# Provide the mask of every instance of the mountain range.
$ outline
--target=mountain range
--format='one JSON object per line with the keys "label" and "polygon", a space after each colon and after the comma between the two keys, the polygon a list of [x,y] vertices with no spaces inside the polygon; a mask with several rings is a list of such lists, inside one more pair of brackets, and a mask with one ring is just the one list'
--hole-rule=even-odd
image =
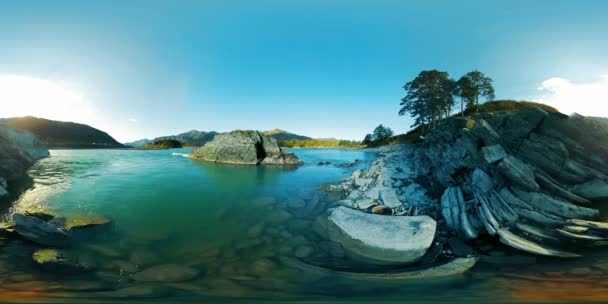
{"label": "mountain range", "polygon": [[29,116],[24,117],[4,118],[0,119],[0,123],[13,128],[28,131],[34,134],[40,141],[45,146],[49,148],[122,148],[124,146],[106,133],[87,125],[78,123],[57,121]]}
{"label": "mountain range", "polygon": [[[181,142],[185,145],[196,146],[201,146],[207,142],[212,140],[219,132],[211,131],[207,132],[203,131],[192,130],[190,131],[176,135],[164,136],[151,139],[143,139],[131,142],[125,143],[125,145],[133,147],[141,147],[154,142],[162,140],[177,140]],[[299,135],[278,129],[262,132],[266,136],[274,138],[278,141],[289,140],[301,140],[312,139],[310,137]]]}

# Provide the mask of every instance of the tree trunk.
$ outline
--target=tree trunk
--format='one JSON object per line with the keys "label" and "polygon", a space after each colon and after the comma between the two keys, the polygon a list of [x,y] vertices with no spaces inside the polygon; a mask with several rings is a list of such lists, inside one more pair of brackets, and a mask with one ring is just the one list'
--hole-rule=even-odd
{"label": "tree trunk", "polygon": [[465,99],[463,98],[461,98],[461,117],[464,117],[464,105]]}

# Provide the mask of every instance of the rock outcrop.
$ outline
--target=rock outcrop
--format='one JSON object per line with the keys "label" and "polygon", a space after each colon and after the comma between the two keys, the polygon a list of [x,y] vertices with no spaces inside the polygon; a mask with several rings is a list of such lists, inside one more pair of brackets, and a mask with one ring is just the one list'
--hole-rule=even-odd
{"label": "rock outcrop", "polygon": [[[40,146],[36,137],[31,133],[19,130],[0,124],[0,200],[4,197],[11,195],[9,187],[12,181],[24,176],[31,165],[37,160],[49,155],[48,150]],[[12,193],[12,197],[16,197],[19,193]]]}
{"label": "rock outcrop", "polygon": [[602,224],[581,224],[598,218],[599,214],[596,204],[608,198],[608,127],[600,123],[577,115],[569,116],[557,113],[550,114],[538,108],[529,108],[516,113],[500,114],[482,114],[469,118],[458,118],[450,120],[428,134],[408,155],[416,173],[416,180],[425,185],[428,192],[440,201],[441,214],[445,224],[462,238],[472,240],[486,234],[498,237],[502,243],[518,249],[536,254],[563,257],[579,256],[561,248],[576,248],[573,243],[586,246],[608,237],[608,229]]}
{"label": "rock outcrop", "polygon": [[268,137],[257,131],[234,131],[227,133],[217,134],[212,141],[197,149],[190,154],[191,158],[221,163],[249,165],[298,165],[302,163],[293,153],[283,151],[278,145],[276,140]]}
{"label": "rock outcrop", "polygon": [[580,256],[579,249],[605,244],[608,239],[608,223],[599,222],[598,204],[608,201],[608,125],[578,115],[568,116],[557,113],[550,114],[539,108],[527,108],[514,113],[478,114],[468,118],[451,118],[429,133],[416,144],[380,149],[378,159],[367,169],[354,171],[352,175],[337,184],[330,185],[325,189],[337,196],[337,204],[368,213],[391,214],[395,216],[427,215],[438,221],[438,242],[448,249],[448,255],[462,256],[449,240],[462,240],[469,244],[481,244],[490,237],[499,239],[504,245],[533,254],[569,258]]}
{"label": "rock outcrop", "polygon": [[418,216],[414,217],[402,216],[387,216],[367,213],[341,206],[331,210],[329,217],[330,224],[328,228],[329,236],[332,240],[338,243],[356,259],[372,264],[388,265],[393,264],[413,264],[422,258],[432,244],[435,236],[436,222],[428,216]]}

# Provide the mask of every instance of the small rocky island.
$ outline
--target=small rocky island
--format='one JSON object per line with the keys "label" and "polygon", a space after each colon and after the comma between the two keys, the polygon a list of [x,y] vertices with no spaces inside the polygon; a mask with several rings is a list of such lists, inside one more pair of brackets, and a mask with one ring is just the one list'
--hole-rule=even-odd
{"label": "small rocky island", "polygon": [[276,139],[267,136],[257,131],[245,130],[247,131],[239,130],[226,133],[217,134],[212,141],[197,149],[190,154],[191,158],[220,163],[247,165],[298,165],[303,163],[297,156],[292,153],[283,151],[279,146]]}

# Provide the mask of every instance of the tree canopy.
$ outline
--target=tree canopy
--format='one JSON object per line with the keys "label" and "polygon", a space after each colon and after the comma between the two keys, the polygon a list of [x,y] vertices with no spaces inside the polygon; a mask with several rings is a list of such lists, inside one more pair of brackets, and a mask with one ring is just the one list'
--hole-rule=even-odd
{"label": "tree canopy", "polygon": [[458,84],[456,92],[461,99],[461,103],[466,101],[468,109],[473,107],[478,108],[479,104],[481,98],[485,98],[487,101],[491,101],[495,98],[493,84],[492,86],[493,80],[479,71],[475,70],[466,74],[459,79],[457,83]]}
{"label": "tree canopy", "polygon": [[448,117],[454,104],[454,93],[456,86],[456,82],[449,78],[449,74],[446,72],[435,70],[423,71],[413,80],[405,85],[406,96],[402,100],[399,115],[404,115],[408,112],[415,120],[414,124],[410,127],[424,126],[429,124],[433,127],[443,117]]}
{"label": "tree canopy", "polygon": [[394,135],[394,132],[388,127],[386,127],[381,124],[374,129],[374,130],[372,134],[372,140],[375,141],[382,141],[388,139]]}

